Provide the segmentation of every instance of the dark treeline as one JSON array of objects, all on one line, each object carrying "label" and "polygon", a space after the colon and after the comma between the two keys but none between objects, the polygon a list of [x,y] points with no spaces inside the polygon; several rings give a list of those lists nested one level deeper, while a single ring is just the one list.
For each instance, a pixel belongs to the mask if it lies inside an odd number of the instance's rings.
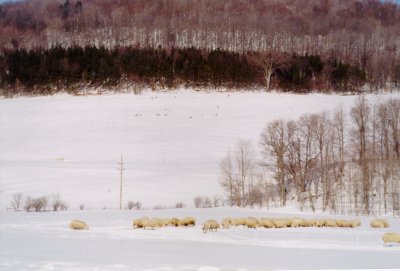
[{"label": "dark treeline", "polygon": [[[178,86],[193,87],[206,87],[235,89],[246,88],[260,88],[264,86],[266,78],[271,79],[271,87],[287,91],[297,91],[306,92],[313,90],[356,91],[366,82],[366,76],[364,71],[352,66],[333,59],[323,60],[318,56],[310,55],[303,56],[283,54],[266,56],[256,52],[240,53],[218,50],[202,50],[193,48],[177,49],[149,49],[126,47],[122,48],[108,49],[101,47],[88,46],[67,48],[57,47],[47,49],[27,50],[23,49],[15,50],[6,50],[0,57],[0,87],[7,96],[17,93],[36,94],[47,94],[63,90],[75,91],[83,86],[108,87],[114,88],[124,84],[138,85],[150,87],[173,88]],[[273,70],[268,70],[269,64],[273,66]],[[265,59],[272,61],[266,64]]]},{"label": "dark treeline", "polygon": [[76,46],[83,47],[89,46],[104,47],[110,49],[117,47],[154,48],[194,48],[208,50],[220,50],[232,52],[279,52],[291,55],[317,55],[324,59],[335,59],[339,63],[346,63],[365,71],[367,77],[366,90],[393,89],[395,80],[400,82],[400,6],[390,1],[370,0],[253,0],[249,1],[237,0],[162,0],[156,1],[140,0],[26,0],[21,2],[0,4],[0,51],[15,49],[51,48],[57,46],[67,48]]}]

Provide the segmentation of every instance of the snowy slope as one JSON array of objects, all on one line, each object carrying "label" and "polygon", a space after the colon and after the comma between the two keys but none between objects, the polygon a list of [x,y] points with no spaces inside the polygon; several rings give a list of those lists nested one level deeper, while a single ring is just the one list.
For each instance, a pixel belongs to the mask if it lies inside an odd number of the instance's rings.
[{"label": "snowy slope", "polygon": [[[193,196],[210,196],[223,194],[217,182],[219,161],[239,139],[251,139],[256,148],[261,131],[269,121],[279,118],[295,118],[306,112],[331,111],[341,104],[347,111],[357,96],[324,95],[320,94],[303,95],[268,93],[197,93],[189,90],[165,93],[145,92],[141,95],[125,94],[94,96],[75,96],[62,95],[47,97],[0,99],[0,209],[10,207],[11,195],[18,192],[33,196],[59,194],[75,211],[81,203],[92,209],[119,207],[119,177],[117,161],[123,156],[126,162],[124,176],[124,203],[130,200],[141,201],[146,208],[157,204],[172,205],[181,200],[191,207]],[[368,100],[385,99],[386,95],[368,96]]]},{"label": "snowy slope", "polygon": [[[369,218],[361,218],[363,224],[358,228],[322,228],[248,229],[241,226],[205,234],[201,230],[200,224],[190,228],[176,228],[168,227],[155,230],[132,229],[132,219],[143,216],[156,217],[182,217],[188,215],[196,217],[199,224],[210,218],[221,220],[224,216],[240,217],[249,216],[288,217],[299,216],[307,218],[319,216],[316,215],[292,213],[285,210],[272,211],[230,208],[184,209],[149,211],[78,211],[37,213],[15,212],[1,212],[0,237],[0,269],[9,271],[26,270],[177,270],[221,270],[322,269],[400,269],[400,245],[384,246],[380,238],[383,232],[392,231],[400,231],[400,219],[389,219],[392,229],[372,229],[369,225]],[[76,218],[83,219],[89,224],[90,230],[81,232],[69,230],[68,225],[71,220]]]}]

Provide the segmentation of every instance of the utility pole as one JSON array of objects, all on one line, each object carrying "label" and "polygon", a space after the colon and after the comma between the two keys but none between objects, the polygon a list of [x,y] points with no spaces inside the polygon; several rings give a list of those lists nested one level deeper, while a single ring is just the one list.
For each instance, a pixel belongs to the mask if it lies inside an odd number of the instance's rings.
[{"label": "utility pole", "polygon": [[121,160],[119,163],[118,161],[119,167],[120,168],[116,169],[120,171],[120,210],[122,210],[122,192],[123,176],[123,171],[126,169],[122,166],[124,165],[122,155],[121,156]]}]

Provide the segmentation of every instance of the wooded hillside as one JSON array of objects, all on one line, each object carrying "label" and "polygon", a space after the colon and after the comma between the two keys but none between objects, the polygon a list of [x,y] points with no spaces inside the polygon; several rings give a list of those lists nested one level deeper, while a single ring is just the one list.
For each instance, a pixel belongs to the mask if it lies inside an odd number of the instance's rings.
[{"label": "wooded hillside", "polygon": [[110,49],[117,47],[152,48],[152,49],[193,48],[204,50],[220,50],[228,52],[277,52],[301,56],[310,55],[319,56],[323,61],[333,60],[353,66],[365,72],[366,82],[371,90],[392,86],[400,81],[400,6],[393,3],[374,0],[245,0],[166,0],[158,1],[136,0],[28,0],[21,2],[0,5],[0,47],[3,54],[6,50],[48,48],[59,46],[66,48],[92,46]]}]

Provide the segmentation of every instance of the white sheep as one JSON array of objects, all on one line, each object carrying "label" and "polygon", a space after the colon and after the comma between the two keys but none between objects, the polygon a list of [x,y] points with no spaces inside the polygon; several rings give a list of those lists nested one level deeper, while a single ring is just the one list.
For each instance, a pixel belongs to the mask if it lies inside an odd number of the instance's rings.
[{"label": "white sheep", "polygon": [[154,229],[160,227],[160,224],[158,220],[156,219],[148,219],[146,220],[142,220],[143,228],[144,229]]},{"label": "white sheep", "polygon": [[383,219],[375,219],[370,222],[371,227],[376,228],[386,228],[390,227],[389,222],[388,224],[387,220]]},{"label": "white sheep", "polygon": [[326,219],[325,224],[326,227],[338,227],[338,224],[336,220],[332,219]]},{"label": "white sheep", "polygon": [[303,227],[304,223],[303,219],[299,218],[296,218],[296,217],[292,219],[291,227],[297,228],[298,227]]},{"label": "white sheep", "polygon": [[233,219],[232,221],[232,225],[237,226],[243,225],[244,227],[246,224],[246,219],[244,218],[236,218],[238,219]]},{"label": "white sheep", "polygon": [[177,227],[181,226],[181,221],[177,218],[173,218],[170,220],[170,224],[175,227]]},{"label": "white sheep", "polygon": [[70,229],[75,230],[89,230],[89,228],[87,224],[83,221],[79,220],[73,220],[72,222],[71,220],[70,226],[69,224]]},{"label": "white sheep", "polygon": [[162,227],[165,227],[167,225],[163,219],[158,218],[154,218],[152,219],[155,223],[155,227],[160,227],[158,228]]},{"label": "white sheep", "polygon": [[141,217],[143,218],[135,219],[133,222],[133,228],[143,228],[143,221],[146,221],[150,219],[147,217]]},{"label": "white sheep", "polygon": [[314,220],[313,221],[313,225],[316,227],[324,227],[326,224],[326,219],[316,219]]},{"label": "white sheep", "polygon": [[223,229],[229,229],[230,225],[232,225],[232,219],[230,217],[222,219],[221,224]]},{"label": "white sheep", "polygon": [[260,221],[260,226],[267,228],[275,228],[275,225],[272,219],[266,218],[261,218]]},{"label": "white sheep", "polygon": [[353,219],[355,220],[350,220],[349,223],[350,223],[350,227],[354,228],[359,226],[361,225],[361,221],[358,219]]},{"label": "white sheep", "polygon": [[272,219],[273,223],[274,223],[276,228],[285,228],[291,225],[292,221],[291,219],[279,218],[274,218],[276,219]]},{"label": "white sheep", "polygon": [[195,226],[196,222],[196,219],[192,217],[186,217],[184,218],[180,221],[182,226]]},{"label": "white sheep", "polygon": [[338,227],[351,227],[351,226],[350,222],[346,220],[341,219],[336,221]]},{"label": "white sheep", "polygon": [[254,228],[254,229],[260,226],[260,224],[259,220],[253,217],[249,217],[245,219],[245,225],[249,228]]},{"label": "white sheep", "polygon": [[168,218],[164,218],[162,219],[163,221],[165,226],[167,226],[171,225],[171,220]]},{"label": "white sheep", "polygon": [[400,234],[398,233],[385,233],[382,235],[382,239],[386,245],[387,242],[388,243],[400,243]]},{"label": "white sheep", "polygon": [[220,227],[219,223],[215,220],[208,220],[203,224],[203,228],[202,229],[205,234],[208,231],[217,231]]}]

